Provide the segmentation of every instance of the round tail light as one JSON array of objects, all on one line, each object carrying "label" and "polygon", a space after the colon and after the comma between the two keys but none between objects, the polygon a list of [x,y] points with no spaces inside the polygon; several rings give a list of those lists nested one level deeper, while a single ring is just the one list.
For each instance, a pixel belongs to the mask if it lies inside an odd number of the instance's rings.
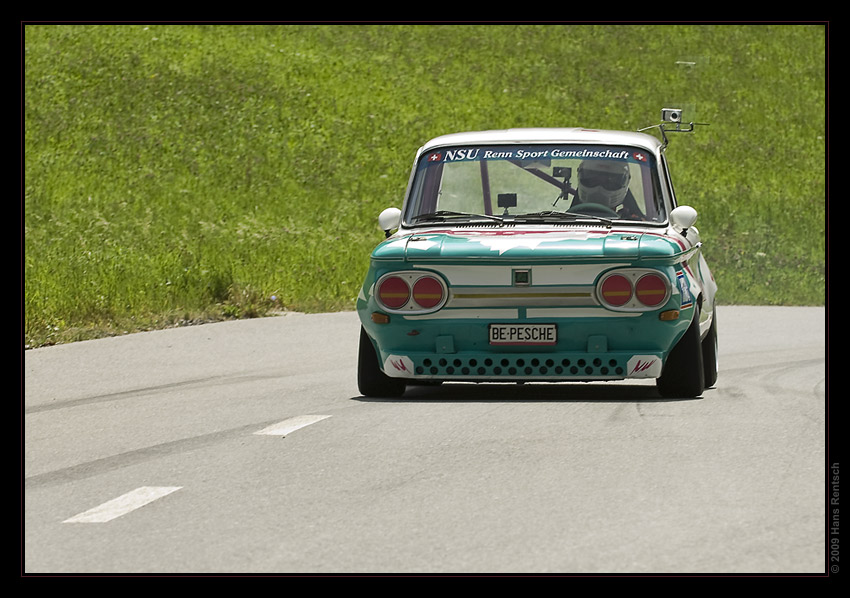
[{"label": "round tail light", "polygon": [[410,294],[410,290],[407,283],[399,277],[391,276],[382,281],[378,290],[378,296],[382,304],[391,309],[398,309],[404,306],[409,299]]},{"label": "round tail light", "polygon": [[420,306],[424,308],[429,309],[439,305],[443,298],[443,287],[434,277],[426,276],[419,279],[413,286],[412,292],[414,301]]},{"label": "round tail light", "polygon": [[602,298],[607,304],[617,307],[624,305],[632,298],[632,289],[630,281],[624,276],[618,274],[614,274],[607,277],[602,283],[600,287],[600,293]]},{"label": "round tail light", "polygon": [[667,286],[661,276],[654,274],[648,274],[641,277],[635,285],[635,294],[639,302],[648,307],[656,307],[664,302],[667,296]]}]

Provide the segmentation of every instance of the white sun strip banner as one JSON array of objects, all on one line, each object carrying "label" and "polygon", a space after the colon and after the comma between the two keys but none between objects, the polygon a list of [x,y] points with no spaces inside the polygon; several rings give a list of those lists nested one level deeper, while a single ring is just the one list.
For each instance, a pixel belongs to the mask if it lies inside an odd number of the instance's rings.
[{"label": "white sun strip banner", "polygon": [[183,487],[141,487],[68,519],[62,523],[100,523],[107,522],[133,511],[143,506],[178,490]]},{"label": "white sun strip banner", "polygon": [[329,415],[304,415],[291,418],[274,424],[254,433],[258,435],[285,436],[294,431],[317,422],[332,417]]}]

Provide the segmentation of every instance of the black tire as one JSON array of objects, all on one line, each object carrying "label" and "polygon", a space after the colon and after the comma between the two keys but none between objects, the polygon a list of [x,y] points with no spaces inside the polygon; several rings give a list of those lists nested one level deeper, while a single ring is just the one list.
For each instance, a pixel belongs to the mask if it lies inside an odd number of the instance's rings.
[{"label": "black tire", "polygon": [[704,384],[705,388],[712,388],[716,383],[718,375],[718,345],[716,309],[712,317],[712,323],[709,331],[706,337],[702,342],[702,348],[704,376]]},{"label": "black tire", "polygon": [[704,366],[702,348],[699,329],[699,315],[697,311],[689,328],[670,353],[665,363],[661,376],[656,381],[657,388],[661,395],[665,397],[691,398],[701,395],[704,389]]},{"label": "black tire", "polygon": [[358,388],[361,394],[368,397],[399,397],[405,392],[406,385],[403,380],[392,378],[383,373],[379,366],[376,351],[370,339],[363,328],[361,329],[358,360]]}]

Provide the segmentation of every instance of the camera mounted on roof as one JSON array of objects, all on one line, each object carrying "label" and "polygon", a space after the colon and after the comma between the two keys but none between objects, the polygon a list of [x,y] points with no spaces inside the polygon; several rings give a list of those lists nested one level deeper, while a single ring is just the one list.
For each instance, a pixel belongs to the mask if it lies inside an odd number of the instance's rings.
[{"label": "camera mounted on roof", "polygon": [[663,140],[663,147],[666,147],[668,143],[666,133],[671,132],[693,132],[695,125],[707,125],[707,123],[696,123],[691,121],[685,124],[683,120],[683,110],[680,108],[662,108],[661,115],[661,123],[640,129],[637,131],[642,132],[652,128],[658,128],[661,132]]},{"label": "camera mounted on roof", "polygon": [[663,108],[662,113],[661,120],[666,123],[666,122],[673,123],[681,123],[682,119],[682,110],[677,108]]}]

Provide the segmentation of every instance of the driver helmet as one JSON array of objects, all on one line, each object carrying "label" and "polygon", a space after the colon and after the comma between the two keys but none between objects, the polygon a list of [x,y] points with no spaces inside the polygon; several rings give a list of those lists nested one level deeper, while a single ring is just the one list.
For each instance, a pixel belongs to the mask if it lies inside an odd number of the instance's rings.
[{"label": "driver helmet", "polygon": [[578,167],[579,195],[582,202],[601,204],[615,210],[624,201],[630,181],[630,174],[628,164],[622,162],[606,160],[585,160]]}]

